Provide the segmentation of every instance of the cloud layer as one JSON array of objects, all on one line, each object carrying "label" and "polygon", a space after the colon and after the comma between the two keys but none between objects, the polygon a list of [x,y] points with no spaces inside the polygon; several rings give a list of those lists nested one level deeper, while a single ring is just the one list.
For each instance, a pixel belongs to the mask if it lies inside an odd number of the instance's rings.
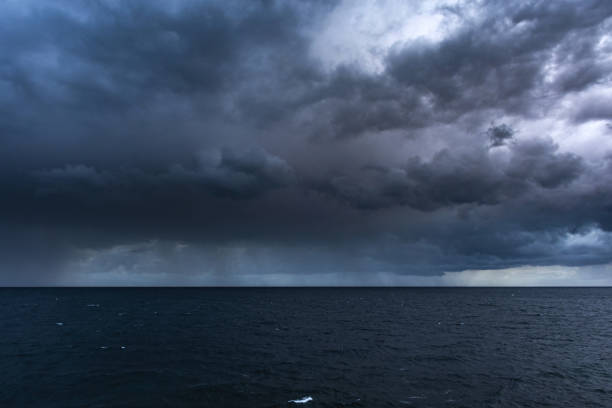
[{"label": "cloud layer", "polygon": [[456,283],[510,269],[513,283],[534,268],[561,268],[568,282],[590,281],[587,272],[609,264],[612,226],[612,110],[612,5],[604,1],[471,1],[401,2],[395,1],[185,2],[53,2],[5,1],[0,7],[0,221],[0,284],[111,284],[134,283],[309,284],[409,282]]}]

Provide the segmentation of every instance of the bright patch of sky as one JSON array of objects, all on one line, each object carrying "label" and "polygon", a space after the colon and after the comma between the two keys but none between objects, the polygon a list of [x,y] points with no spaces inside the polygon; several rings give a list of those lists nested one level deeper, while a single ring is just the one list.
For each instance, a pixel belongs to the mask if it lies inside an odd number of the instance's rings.
[{"label": "bright patch of sky", "polygon": [[331,70],[342,64],[355,66],[369,73],[381,73],[384,68],[384,60],[391,48],[413,41],[439,42],[457,27],[459,22],[456,15],[443,8],[461,5],[462,1],[438,1],[418,2],[395,0],[373,0],[358,2],[346,0],[325,18],[311,45],[311,52],[323,62],[327,68]]}]

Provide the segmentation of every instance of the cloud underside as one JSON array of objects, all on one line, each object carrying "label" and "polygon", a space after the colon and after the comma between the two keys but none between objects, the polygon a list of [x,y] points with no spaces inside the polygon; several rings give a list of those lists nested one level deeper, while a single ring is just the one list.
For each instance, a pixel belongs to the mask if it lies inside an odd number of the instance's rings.
[{"label": "cloud underside", "polygon": [[72,3],[5,2],[0,8],[0,230],[0,284],[272,284],[276,285],[359,284],[440,285],[607,284],[612,240],[612,75],[612,3],[594,0],[549,2],[445,1],[414,3],[365,1],[359,2],[226,2]]}]

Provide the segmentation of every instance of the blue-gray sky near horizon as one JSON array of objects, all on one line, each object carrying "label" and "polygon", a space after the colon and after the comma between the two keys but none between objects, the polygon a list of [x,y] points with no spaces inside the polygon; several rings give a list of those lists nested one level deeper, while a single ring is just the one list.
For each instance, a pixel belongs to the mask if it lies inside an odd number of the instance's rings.
[{"label": "blue-gray sky near horizon", "polygon": [[603,0],[553,1],[440,0],[432,1],[371,0],[349,1],[41,1],[3,0],[0,9],[0,285],[611,285],[612,275],[612,2]]}]

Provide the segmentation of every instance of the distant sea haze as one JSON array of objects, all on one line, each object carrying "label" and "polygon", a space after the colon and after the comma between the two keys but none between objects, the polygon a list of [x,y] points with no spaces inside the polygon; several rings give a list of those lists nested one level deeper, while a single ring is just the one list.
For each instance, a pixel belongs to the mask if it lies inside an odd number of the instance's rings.
[{"label": "distant sea haze", "polygon": [[319,288],[130,288],[22,288],[0,290],[0,352],[2,356],[0,407],[464,407],[609,407],[612,400],[612,320],[612,288]]}]

